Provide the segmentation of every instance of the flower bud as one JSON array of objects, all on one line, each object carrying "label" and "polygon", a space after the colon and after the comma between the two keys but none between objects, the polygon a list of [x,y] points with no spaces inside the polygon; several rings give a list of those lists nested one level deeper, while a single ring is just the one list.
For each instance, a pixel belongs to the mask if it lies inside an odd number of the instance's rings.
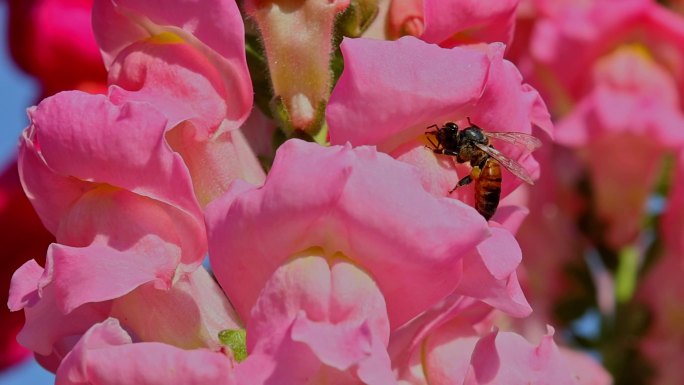
[{"label": "flower bud", "polygon": [[323,107],[328,99],[332,82],[332,77],[329,65],[332,47],[334,17],[349,6],[349,0],[250,0],[245,2],[245,10],[257,23],[261,33],[269,67],[274,94],[285,108],[285,130],[301,129],[314,133],[320,128],[323,116]]}]

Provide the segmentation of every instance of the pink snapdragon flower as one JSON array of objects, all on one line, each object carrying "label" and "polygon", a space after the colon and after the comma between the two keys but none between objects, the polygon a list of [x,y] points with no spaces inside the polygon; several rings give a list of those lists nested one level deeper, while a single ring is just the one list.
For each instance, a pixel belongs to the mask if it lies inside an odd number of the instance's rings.
[{"label": "pink snapdragon flower", "polygon": [[[265,381],[284,375],[291,379],[334,373],[341,378],[357,378],[366,383],[387,383],[389,360],[385,351],[390,332],[427,309],[453,291],[461,281],[464,256],[489,235],[485,222],[475,211],[456,201],[433,196],[422,188],[417,170],[366,147],[353,149],[348,146],[327,148],[291,139],[279,148],[274,165],[264,186],[257,188],[241,183],[235,183],[229,192],[209,206],[207,212],[211,261],[217,278],[247,326],[248,350],[256,353],[243,363],[245,372],[257,374]],[[302,352],[302,361],[288,365],[293,350]]]},{"label": "pink snapdragon flower", "polygon": [[[180,156],[164,145],[165,117],[146,104],[130,102],[117,107],[102,95],[95,96],[77,92],[64,92],[47,99],[30,111],[31,126],[23,133],[20,150],[20,173],[25,189],[44,224],[56,237],[58,244],[49,249],[47,261],[49,274],[54,275],[58,282],[70,281],[83,287],[64,285],[58,297],[67,312],[86,302],[114,298],[145,282],[155,282],[162,287],[169,287],[177,272],[192,271],[200,264],[206,251],[205,231],[202,224],[202,213],[194,195],[190,176]],[[108,290],[107,279],[86,273],[104,268],[101,264],[115,259],[102,258],[86,251],[88,246],[98,248],[98,255],[106,249],[118,254],[118,262],[110,267],[108,276],[119,288],[115,291]],[[138,253],[149,256],[144,267],[137,265]],[[90,284],[103,290],[86,289]],[[126,259],[131,259],[127,265],[121,262]],[[74,260],[76,254],[86,254]],[[137,140],[130,140],[133,132]],[[139,250],[129,254],[125,250]]]},{"label": "pink snapdragon flower", "polygon": [[560,144],[579,149],[583,154],[588,167],[593,188],[594,205],[599,221],[605,228],[605,238],[610,245],[618,248],[633,241],[638,233],[647,198],[654,185],[664,153],[682,148],[684,144],[684,114],[679,110],[680,98],[674,78],[639,47],[625,47],[606,57],[595,65],[593,72],[592,89],[579,103],[571,113],[557,124],[557,139]]},{"label": "pink snapdragon flower", "polygon": [[[43,356],[42,364],[54,370],[77,336],[93,324],[109,316],[117,316],[126,320],[126,326],[142,340],[169,342],[181,347],[217,346],[217,331],[230,327],[237,327],[230,305],[212,279],[199,265],[206,251],[206,238],[201,211],[194,196],[190,176],[180,157],[162,144],[166,121],[163,116],[145,104],[130,102],[120,107],[112,104],[103,96],[96,97],[75,93],[62,93],[45,101],[32,112],[33,124],[24,137],[22,153],[25,186],[36,200],[35,205],[44,222],[56,234],[59,244],[53,244],[48,251],[46,271],[37,266],[17,271],[9,304],[12,310],[26,309],[27,322],[20,337],[22,343]],[[169,326],[160,328],[146,310],[150,304],[155,304],[155,316]],[[138,140],[131,141],[128,133],[139,128]],[[64,321],[44,325],[46,317]],[[79,116],[80,126],[73,125],[73,116]],[[128,171],[120,159],[128,159]],[[116,167],[107,167],[108,162],[115,162]],[[83,117],[93,114],[90,121]]]},{"label": "pink snapdragon flower", "polygon": [[[348,141],[354,145],[370,144],[398,159],[417,166],[421,169],[424,185],[437,196],[446,196],[458,180],[470,172],[469,166],[452,162],[449,157],[439,157],[425,147],[428,143],[424,135],[429,126],[450,121],[466,124],[466,117],[487,131],[518,132],[551,135],[552,126],[545,105],[535,90],[522,82],[520,75],[513,65],[503,59],[504,46],[498,43],[448,49],[428,44],[411,37],[405,37],[395,42],[386,42],[367,39],[345,40],[341,47],[345,60],[345,69],[332,94],[326,113],[330,128],[330,143],[339,144]],[[538,165],[533,157],[508,144],[500,144],[499,150],[522,164],[532,176],[537,177]],[[504,169],[502,197],[506,196],[522,182]],[[471,204],[473,200],[472,185],[456,190],[451,196]],[[533,125],[542,129],[533,131]]]},{"label": "pink snapdragon flower", "polygon": [[446,1],[432,0],[392,0],[390,6],[387,20],[388,32],[389,37],[394,39],[406,35],[416,36],[427,42],[438,44],[443,47],[451,47],[464,44],[502,42],[507,44],[511,42],[515,25],[515,13],[519,0],[510,0],[491,2],[485,2],[469,0]]},{"label": "pink snapdragon flower", "polygon": [[[355,150],[347,146],[328,149],[292,139],[281,146],[265,185],[259,189],[237,181],[228,193],[210,205],[207,211],[211,260],[216,276],[242,318],[247,319],[265,283],[274,271],[288,258],[315,246],[328,256],[340,253],[372,273],[387,302],[389,318],[393,328],[404,323],[455,289],[461,275],[461,258],[489,235],[485,222],[475,211],[458,202],[431,196],[423,190],[417,170],[364,147]],[[406,285],[401,278],[410,276],[411,285]],[[239,280],[231,279],[235,274],[245,278]],[[461,236],[444,237],[445,232]],[[259,241],[269,234],[267,242]],[[412,285],[423,288],[414,291]],[[459,230],[447,230],[453,226]]]},{"label": "pink snapdragon flower", "polygon": [[625,44],[641,43],[653,58],[671,73],[680,94],[684,89],[684,25],[681,17],[661,6],[656,1],[646,0],[594,0],[586,2],[539,0],[535,2],[538,15],[530,41],[531,58],[536,62],[539,82],[535,84],[540,90],[554,112],[564,114],[572,107],[572,103],[579,99],[590,87],[592,68],[602,57],[609,54]]},{"label": "pink snapdragon flower", "polygon": [[[49,247],[45,271],[36,266],[18,272],[16,282],[29,275],[22,287],[13,288],[12,310],[26,308],[29,315],[23,342],[44,357],[45,365],[53,369],[72,345],[72,338],[111,314],[127,320],[126,326],[142,340],[172,342],[182,347],[216,346],[218,326],[236,326],[230,305],[203,269],[197,270],[207,251],[203,215],[198,199],[205,204],[223,191],[237,175],[249,175],[243,168],[244,162],[255,170],[254,181],[262,180],[263,173],[238,130],[251,108],[251,87],[244,58],[243,27],[234,2],[203,2],[204,9],[236,22],[229,26],[213,24],[210,18],[197,25],[186,23],[191,9],[159,7],[155,4],[138,2],[127,8],[125,2],[98,1],[94,7],[98,35],[113,84],[108,96],[93,96],[77,92],[64,92],[46,100],[30,112],[31,124],[22,137],[20,168],[24,186],[42,219],[59,243]],[[44,316],[57,312],[70,321],[68,334],[56,327],[45,329],[50,338],[38,339],[30,331]],[[145,304],[155,303],[161,319],[169,318],[170,328],[157,328],[140,314]],[[197,310],[197,301],[215,304],[209,313]],[[185,103],[187,97],[201,102]]]}]

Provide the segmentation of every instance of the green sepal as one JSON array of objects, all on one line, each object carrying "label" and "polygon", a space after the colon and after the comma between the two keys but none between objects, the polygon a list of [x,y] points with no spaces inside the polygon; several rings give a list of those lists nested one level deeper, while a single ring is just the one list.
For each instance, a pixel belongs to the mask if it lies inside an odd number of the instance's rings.
[{"label": "green sepal", "polygon": [[246,329],[227,329],[219,332],[218,337],[222,344],[228,346],[231,350],[233,354],[234,359],[238,362],[243,361],[248,355],[246,347]]}]

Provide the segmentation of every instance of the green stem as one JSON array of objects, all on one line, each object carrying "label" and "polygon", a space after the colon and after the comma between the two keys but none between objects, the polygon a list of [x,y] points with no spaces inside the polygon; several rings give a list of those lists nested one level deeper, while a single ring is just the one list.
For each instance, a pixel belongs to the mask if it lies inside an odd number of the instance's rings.
[{"label": "green stem", "polygon": [[636,247],[632,246],[624,247],[619,253],[618,264],[615,279],[615,291],[616,299],[619,304],[627,303],[632,297],[635,291],[638,276],[639,264],[639,253]]}]

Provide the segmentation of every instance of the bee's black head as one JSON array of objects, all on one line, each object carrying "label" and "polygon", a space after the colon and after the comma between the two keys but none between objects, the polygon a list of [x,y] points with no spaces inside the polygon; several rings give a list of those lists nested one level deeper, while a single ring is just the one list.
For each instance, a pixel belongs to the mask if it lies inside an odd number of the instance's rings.
[{"label": "bee's black head", "polygon": [[446,122],[442,128],[442,129],[451,134],[454,134],[459,131],[457,130],[459,129],[457,124],[453,122]]}]

